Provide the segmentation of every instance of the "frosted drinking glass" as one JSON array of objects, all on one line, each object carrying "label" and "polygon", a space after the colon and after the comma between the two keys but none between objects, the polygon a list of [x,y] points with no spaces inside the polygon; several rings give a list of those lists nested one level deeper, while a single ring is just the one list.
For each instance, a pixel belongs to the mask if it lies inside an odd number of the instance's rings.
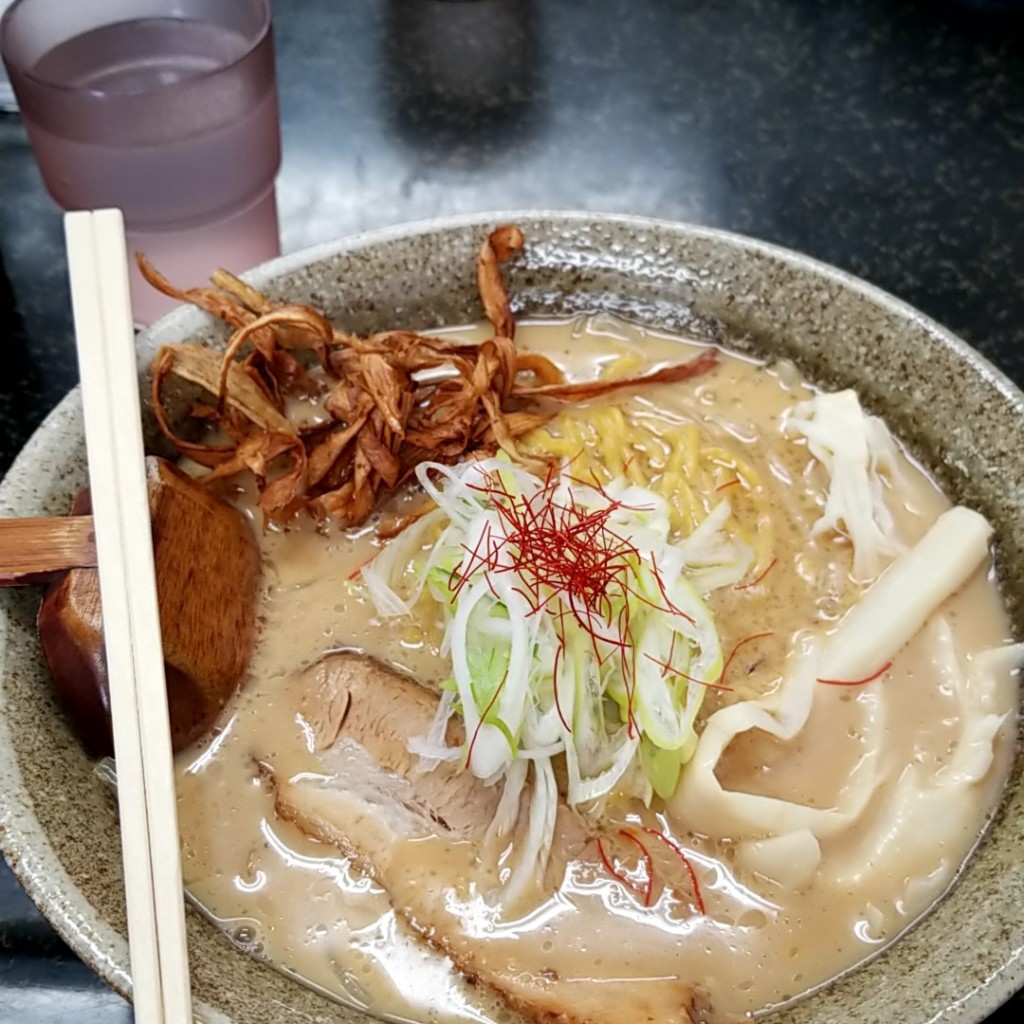
[{"label": "frosted drinking glass", "polygon": [[[280,165],[280,134],[271,21],[268,0],[15,0],[0,22],[0,47],[42,177],[51,195],[64,210],[117,207],[124,212],[130,252],[141,251],[172,282],[183,287],[203,284],[217,266],[237,273],[280,253],[274,182]],[[174,304],[144,283],[133,264],[132,297],[136,322],[146,324]]]}]

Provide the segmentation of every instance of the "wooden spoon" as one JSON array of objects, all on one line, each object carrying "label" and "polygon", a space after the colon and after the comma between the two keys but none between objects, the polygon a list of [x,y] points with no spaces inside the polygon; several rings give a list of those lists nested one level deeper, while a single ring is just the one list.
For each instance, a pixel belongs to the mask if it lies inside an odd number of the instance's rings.
[{"label": "wooden spoon", "polygon": [[[255,639],[261,557],[253,530],[243,515],[163,459],[149,458],[147,464],[155,563],[173,748],[177,751],[209,729],[246,670]],[[96,754],[112,753],[109,701],[92,521],[87,494],[82,492],[69,518],[0,520],[0,586],[50,582],[37,619],[43,651],[58,690],[83,741]]]}]

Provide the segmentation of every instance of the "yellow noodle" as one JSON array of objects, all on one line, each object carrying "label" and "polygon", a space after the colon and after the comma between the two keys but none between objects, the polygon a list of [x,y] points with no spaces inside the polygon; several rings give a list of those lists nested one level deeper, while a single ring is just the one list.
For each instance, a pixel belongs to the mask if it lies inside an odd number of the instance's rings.
[{"label": "yellow noodle", "polygon": [[647,453],[648,461],[652,469],[657,472],[664,471],[671,456],[673,449],[672,445],[668,444],[660,434],[650,430],[642,421],[633,425],[642,435],[641,448]]},{"label": "yellow noodle", "polygon": [[687,476],[692,477],[696,475],[699,469],[700,457],[700,430],[695,424],[686,424],[682,428],[684,455],[684,465]]},{"label": "yellow noodle", "polygon": [[605,364],[600,375],[602,379],[617,379],[637,374],[645,365],[638,355],[630,353],[625,353]]},{"label": "yellow noodle", "polygon": [[759,476],[747,462],[731,452],[719,446],[710,446],[703,449],[702,454],[707,460],[723,467],[733,469],[738,477],[747,484],[750,489],[756,488],[760,484]]},{"label": "yellow noodle", "polygon": [[682,479],[691,475],[684,466],[686,455],[685,446],[680,432],[674,432],[664,436],[670,447],[669,457],[665,469],[665,474],[673,474]]},{"label": "yellow noodle", "polygon": [[[542,428],[538,428],[529,433],[526,444],[531,450],[562,458],[571,458],[579,452],[579,444],[574,442],[573,437],[557,436]],[[578,434],[578,431],[572,431],[568,424],[566,429]]]},{"label": "yellow noodle", "polygon": [[[632,483],[654,490],[667,501],[672,529],[685,536],[692,532],[719,502],[728,499],[732,513],[725,528],[752,548],[755,559],[750,578],[765,570],[773,558],[774,532],[759,474],[739,453],[719,443],[710,443],[696,423],[667,424],[650,420],[642,408],[604,404],[562,413],[548,427],[535,430],[524,438],[524,447],[536,453],[572,460],[572,474],[578,478],[603,483],[623,475]],[[718,489],[734,480],[740,481],[723,493]],[[619,359],[605,369],[618,368]]]},{"label": "yellow noodle", "polygon": [[627,428],[621,410],[613,406],[607,406],[597,411],[595,418],[604,464],[612,477],[622,476],[626,457],[627,437]]},{"label": "yellow noodle", "polygon": [[630,482],[641,487],[650,487],[651,482],[650,477],[643,466],[641,458],[631,457],[628,462],[625,468],[625,475]]}]

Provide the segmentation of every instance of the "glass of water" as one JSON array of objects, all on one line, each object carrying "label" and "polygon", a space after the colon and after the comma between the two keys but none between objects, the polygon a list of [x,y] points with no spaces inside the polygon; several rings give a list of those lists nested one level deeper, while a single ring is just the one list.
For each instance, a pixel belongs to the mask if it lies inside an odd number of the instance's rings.
[{"label": "glass of water", "polygon": [[[15,0],[0,22],[0,48],[45,185],[63,210],[118,206],[124,213],[130,252],[142,252],[165,277],[184,288],[203,283],[218,266],[238,273],[280,253],[274,184],[282,156],[269,0]],[[145,283],[133,264],[132,297],[136,323],[146,324],[174,304]]]}]

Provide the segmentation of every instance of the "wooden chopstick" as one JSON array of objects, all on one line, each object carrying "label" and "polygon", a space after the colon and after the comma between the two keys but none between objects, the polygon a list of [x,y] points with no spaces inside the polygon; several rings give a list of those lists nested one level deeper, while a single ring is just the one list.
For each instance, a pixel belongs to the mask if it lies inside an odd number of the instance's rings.
[{"label": "wooden chopstick", "polygon": [[122,217],[118,210],[67,213],[65,228],[80,371],[117,771],[133,992],[137,1024],[189,1024],[192,1020],[175,791],[143,449],[138,383]]}]

